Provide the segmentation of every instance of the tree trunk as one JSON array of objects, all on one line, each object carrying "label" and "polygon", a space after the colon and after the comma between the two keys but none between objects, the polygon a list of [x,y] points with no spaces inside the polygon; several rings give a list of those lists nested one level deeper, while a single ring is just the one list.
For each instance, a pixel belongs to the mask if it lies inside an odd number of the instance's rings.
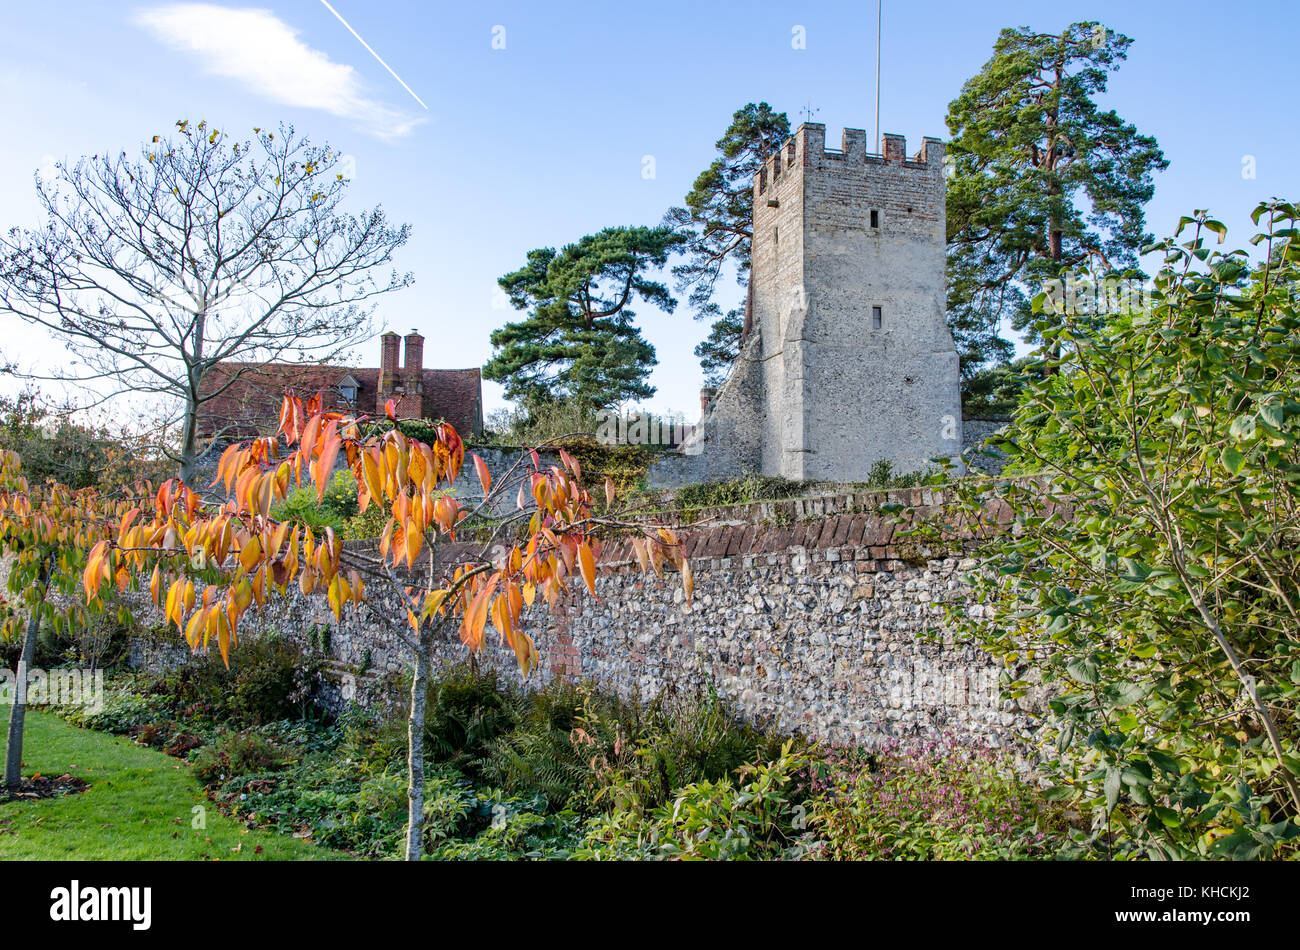
[{"label": "tree trunk", "polygon": [[425,779],[424,760],[424,732],[427,697],[427,672],[430,648],[427,634],[421,631],[417,640],[410,706],[408,720],[408,819],[406,861],[419,861],[423,853],[423,812]]},{"label": "tree trunk", "polygon": [[18,788],[22,780],[21,770],[25,717],[27,702],[27,687],[28,673],[34,659],[40,622],[39,603],[31,612],[25,633],[24,645],[18,667],[15,699],[10,713],[7,738],[4,782],[6,788],[12,791]]},{"label": "tree trunk", "polygon": [[198,418],[198,405],[197,398],[191,394],[187,397],[182,434],[179,476],[186,485],[191,484],[194,474],[195,463],[198,452],[198,438],[197,434]]}]

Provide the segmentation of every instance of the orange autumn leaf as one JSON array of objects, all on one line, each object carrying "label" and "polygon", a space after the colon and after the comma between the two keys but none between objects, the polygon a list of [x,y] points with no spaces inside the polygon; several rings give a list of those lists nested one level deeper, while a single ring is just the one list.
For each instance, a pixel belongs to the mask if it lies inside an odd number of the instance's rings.
[{"label": "orange autumn leaf", "polygon": [[593,553],[588,543],[584,541],[578,545],[577,558],[580,571],[585,582],[591,594],[595,596],[595,562]]}]

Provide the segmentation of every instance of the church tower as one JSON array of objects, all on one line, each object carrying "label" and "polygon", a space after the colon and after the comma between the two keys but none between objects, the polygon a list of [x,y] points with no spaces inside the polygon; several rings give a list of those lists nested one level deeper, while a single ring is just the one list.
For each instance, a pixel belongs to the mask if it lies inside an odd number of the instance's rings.
[{"label": "church tower", "polygon": [[713,398],[685,451],[696,456],[652,475],[652,481],[669,484],[726,477],[748,471],[796,479],[862,481],[878,461],[889,461],[897,474],[926,469],[935,457],[959,458],[962,443],[958,357],[946,322],[945,201],[944,144],[927,137],[920,151],[909,159],[902,135],[883,135],[880,154],[867,153],[865,131],[845,129],[840,150],[826,149],[824,124],[804,123],[755,176],[749,330],[730,377]]}]

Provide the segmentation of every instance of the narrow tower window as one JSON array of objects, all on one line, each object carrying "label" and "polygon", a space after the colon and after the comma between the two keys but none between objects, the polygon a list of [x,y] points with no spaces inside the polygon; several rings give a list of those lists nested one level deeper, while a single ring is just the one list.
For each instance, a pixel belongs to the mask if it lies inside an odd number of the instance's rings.
[{"label": "narrow tower window", "polygon": [[882,308],[878,306],[872,306],[872,329],[880,329],[882,325]]},{"label": "narrow tower window", "polygon": [[874,229],[879,228],[879,211],[873,208],[870,212],[870,227]]}]

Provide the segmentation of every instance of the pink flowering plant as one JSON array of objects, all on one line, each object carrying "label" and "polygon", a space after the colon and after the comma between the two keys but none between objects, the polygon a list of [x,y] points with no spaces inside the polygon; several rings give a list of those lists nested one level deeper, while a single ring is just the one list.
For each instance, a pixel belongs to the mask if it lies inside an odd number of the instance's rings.
[{"label": "pink flowering plant", "polygon": [[991,745],[962,743],[948,733],[939,739],[907,742],[891,738],[873,753],[861,748],[828,750],[819,767],[808,774],[814,803],[813,823],[821,843],[819,856],[833,860],[994,860],[1039,859],[1052,856],[1061,844],[1068,817],[1063,809],[1045,800],[1039,790],[1020,777],[1011,754]]}]

